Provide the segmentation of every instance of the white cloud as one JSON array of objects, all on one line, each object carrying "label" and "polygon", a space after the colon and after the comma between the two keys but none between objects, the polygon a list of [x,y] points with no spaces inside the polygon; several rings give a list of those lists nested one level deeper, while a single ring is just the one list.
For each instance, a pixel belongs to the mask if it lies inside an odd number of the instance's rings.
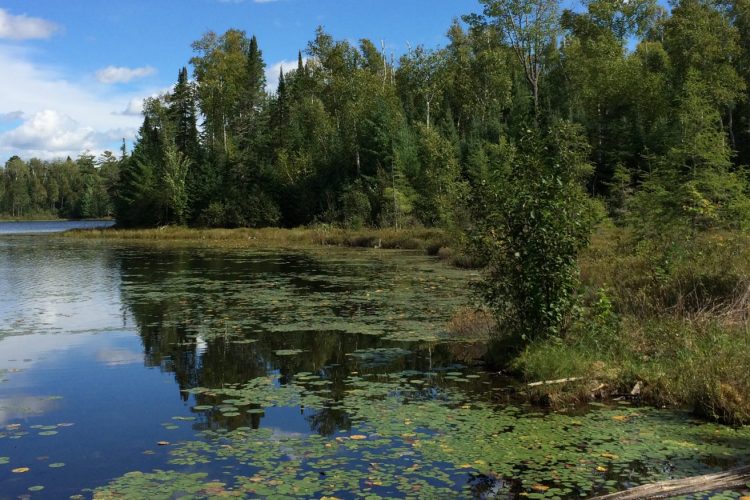
[{"label": "white cloud", "polygon": [[45,152],[62,155],[75,154],[80,151],[94,149],[96,145],[93,139],[94,131],[91,127],[84,127],[70,117],[52,110],[45,110],[36,113],[17,128],[0,135],[0,147],[18,149],[37,152]]},{"label": "white cloud", "polygon": [[101,83],[106,84],[127,83],[133,80],[143,78],[153,74],[156,72],[155,68],[148,66],[134,68],[109,66],[96,72],[96,79]]},{"label": "white cloud", "polygon": [[37,39],[47,39],[59,31],[59,27],[55,24],[49,21],[39,18],[29,17],[25,15],[11,15],[4,9],[0,8],[0,39],[22,40]]},{"label": "white cloud", "polygon": [[[83,79],[72,81],[62,76],[58,70],[32,63],[31,58],[33,54],[17,47],[4,46],[0,44],[0,66],[4,73],[14,78],[0,78],[0,110],[19,110],[11,114],[16,119],[25,119],[23,123],[13,130],[0,132],[0,160],[16,154],[25,158],[35,156],[43,158],[74,156],[87,149],[95,153],[115,148],[122,138],[133,139],[141,123],[141,117],[131,114],[122,114],[123,110],[137,111],[130,104],[143,96],[152,94],[162,89],[131,91],[124,92],[112,87],[88,83]],[[62,127],[60,131],[51,131],[48,126],[51,121]]]},{"label": "white cloud", "polygon": [[[292,60],[283,60],[266,67],[265,77],[266,75],[266,90],[269,92],[277,92],[280,73],[282,67],[285,74],[293,70],[296,70],[298,66],[298,59]],[[307,58],[303,58],[303,62],[307,63]]]}]

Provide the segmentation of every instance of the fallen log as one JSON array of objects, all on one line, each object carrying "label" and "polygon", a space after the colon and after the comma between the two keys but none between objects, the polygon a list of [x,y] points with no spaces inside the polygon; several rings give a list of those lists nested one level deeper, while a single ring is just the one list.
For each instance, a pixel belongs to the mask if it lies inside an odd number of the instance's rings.
[{"label": "fallen log", "polygon": [[682,479],[665,481],[641,486],[608,495],[596,497],[592,500],[627,500],[668,498],[676,496],[693,494],[699,492],[731,489],[744,487],[750,480],[750,466],[746,466],[719,473],[698,476]]},{"label": "fallen log", "polygon": [[568,378],[556,380],[545,381],[530,383],[526,386],[531,387],[535,387],[547,385],[552,385],[561,384],[583,380],[583,377],[574,377],[572,378]]}]

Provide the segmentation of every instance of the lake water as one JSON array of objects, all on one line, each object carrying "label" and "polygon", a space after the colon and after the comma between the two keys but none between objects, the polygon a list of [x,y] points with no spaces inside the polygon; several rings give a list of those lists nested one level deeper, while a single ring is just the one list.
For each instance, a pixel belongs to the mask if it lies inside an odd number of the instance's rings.
[{"label": "lake water", "polygon": [[0,221],[0,236],[11,234],[29,234],[52,233],[61,232],[73,229],[87,229],[106,228],[114,225],[114,221],[110,220],[82,220],[78,221],[22,221],[18,222],[4,221]]},{"label": "lake water", "polygon": [[477,277],[420,255],[374,251],[226,251],[121,245],[40,235],[0,237],[0,498],[208,498],[230,496],[245,498],[435,498],[584,497],[645,482],[717,470],[750,461],[750,431],[697,422],[684,413],[617,405],[567,413],[546,413],[513,402],[504,379],[478,364],[482,345],[451,340],[444,326],[455,310],[472,302],[467,284]]}]

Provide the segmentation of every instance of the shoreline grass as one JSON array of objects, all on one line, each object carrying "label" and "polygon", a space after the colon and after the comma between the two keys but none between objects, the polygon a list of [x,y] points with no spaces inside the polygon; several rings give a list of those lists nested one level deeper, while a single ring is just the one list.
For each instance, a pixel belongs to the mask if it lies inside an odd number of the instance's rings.
[{"label": "shoreline grass", "polygon": [[128,242],[198,245],[225,248],[297,248],[329,246],[337,247],[390,249],[422,251],[435,256],[440,249],[450,246],[451,238],[442,230],[425,228],[403,229],[366,229],[354,230],[323,226],[290,229],[278,228],[201,229],[170,226],[156,229],[119,229],[115,228],[95,229],[80,229],[64,232],[61,237],[86,240],[100,240]]}]

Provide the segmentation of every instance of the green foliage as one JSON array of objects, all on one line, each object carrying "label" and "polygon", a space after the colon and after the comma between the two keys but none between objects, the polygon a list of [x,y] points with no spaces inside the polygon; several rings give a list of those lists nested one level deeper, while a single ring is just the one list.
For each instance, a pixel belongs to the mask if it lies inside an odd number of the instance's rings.
[{"label": "green foliage", "polygon": [[369,197],[362,191],[361,187],[356,185],[349,188],[343,192],[340,198],[340,204],[344,226],[354,229],[360,229],[369,223],[372,209]]},{"label": "green foliage", "polygon": [[173,146],[170,145],[165,152],[165,159],[163,182],[164,193],[166,198],[165,209],[168,214],[166,218],[180,224],[184,224],[186,220],[187,205],[188,201],[186,184],[188,169],[190,165],[190,160]]},{"label": "green foliage", "polygon": [[513,51],[531,93],[534,115],[538,119],[541,112],[540,86],[551,63],[553,53],[551,50],[555,43],[560,30],[559,5],[557,0],[481,0],[485,14],[495,26],[498,32]]},{"label": "green foliage", "polygon": [[459,175],[460,171],[456,152],[450,141],[443,137],[433,128],[418,125],[419,140],[417,156],[420,168],[418,175],[417,189],[420,196],[417,208],[419,219],[431,225],[446,227],[452,222],[451,218],[457,204],[462,188]]},{"label": "green foliage", "polygon": [[[258,39],[242,31],[209,32],[193,44],[192,82],[185,67],[179,71],[175,87],[164,95],[146,102],[143,123],[132,155],[100,160],[99,172],[88,159],[51,163],[11,159],[3,170],[0,209],[13,217],[45,212],[76,216],[114,213],[121,225],[295,226],[322,223],[359,227],[364,225],[441,227],[456,233],[478,229],[474,214],[502,210],[530,215],[536,196],[557,196],[542,188],[535,173],[558,161],[552,139],[539,140],[562,119],[580,127],[577,162],[593,165],[584,185],[596,204],[579,192],[576,211],[590,213],[602,203],[619,226],[630,222],[644,237],[750,226],[750,203],[745,165],[750,162],[749,50],[750,16],[746,0],[717,3],[701,0],[680,0],[668,14],[652,0],[590,0],[579,12],[563,11],[557,0],[481,0],[481,13],[468,15],[449,26],[445,48],[414,47],[396,61],[370,40],[339,41],[320,27],[293,67],[282,68],[276,92],[266,91],[265,63]],[[523,192],[520,179],[529,180],[528,203],[513,204],[511,192]],[[518,162],[537,166],[519,169]]]},{"label": "green foliage", "polygon": [[587,146],[578,127],[560,122],[552,129],[545,140],[530,132],[520,145],[517,153],[510,158],[508,175],[489,179],[486,196],[475,201],[479,207],[477,226],[473,233],[474,253],[488,260],[480,290],[509,337],[526,341],[561,332],[569,318],[575,301],[578,282],[577,255],[586,246],[593,223],[591,206],[582,186],[591,169],[586,160]]},{"label": "green foliage", "polygon": [[107,151],[98,160],[89,155],[81,155],[75,162],[69,158],[65,160],[42,161],[33,158],[27,162],[16,156],[10,159],[0,171],[0,216],[6,215],[12,218],[62,217],[67,218],[97,218],[110,216],[112,212],[111,193],[119,176],[120,162],[112,153]]}]

